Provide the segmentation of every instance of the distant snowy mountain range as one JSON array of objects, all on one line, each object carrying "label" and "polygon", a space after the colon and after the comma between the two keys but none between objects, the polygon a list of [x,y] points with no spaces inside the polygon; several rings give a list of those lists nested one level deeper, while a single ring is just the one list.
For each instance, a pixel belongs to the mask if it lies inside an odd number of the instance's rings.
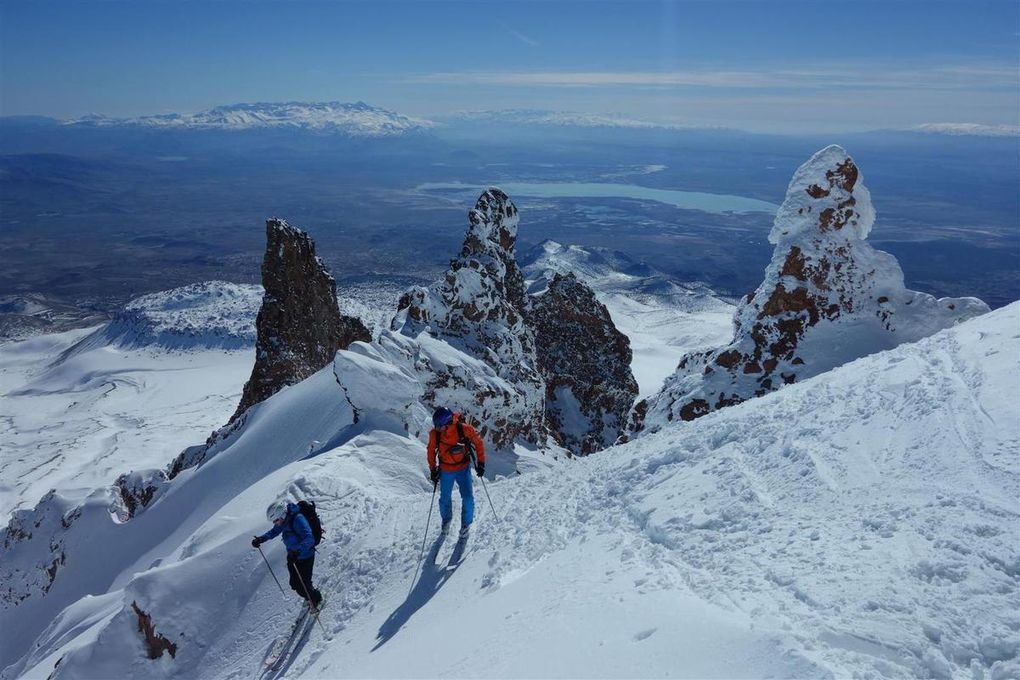
[{"label": "distant snowy mountain range", "polygon": [[491,111],[472,111],[458,112],[443,119],[450,123],[482,123],[597,128],[662,129],[724,129],[716,126],[705,126],[658,122],[640,119],[619,114],[604,114],[532,109],[508,109]]},{"label": "distant snowy mountain range", "polygon": [[105,127],[131,126],[172,129],[246,130],[273,128],[288,128],[342,134],[358,137],[392,137],[428,129],[435,126],[433,122],[406,116],[361,102],[345,103],[335,101],[314,103],[298,102],[238,104],[220,106],[197,113],[186,114],[176,113],[129,118],[113,118],[100,115],[91,115],[66,122],[65,125]]},{"label": "distant snowy mountain range", "polygon": [[930,123],[917,126],[912,131],[933,134],[940,134],[958,136],[1020,137],[1020,126],[1003,124],[997,125],[989,125],[973,123]]},{"label": "distant snowy mountain range", "polygon": [[[496,125],[617,129],[628,130],[726,130],[726,127],[650,120],[628,115],[609,113],[590,113],[536,109],[518,109],[462,111],[437,117],[433,120],[409,116],[361,102],[305,102],[292,101],[247,103],[224,105],[196,113],[173,113],[124,118],[93,114],[62,122],[66,126],[111,128],[126,127],[161,129],[225,130],[292,129],[370,138],[398,136],[440,128],[462,125]],[[1005,137],[1020,135],[1020,126],[1003,124],[993,125],[974,123],[927,123],[898,131],[959,136],[982,136]]]}]

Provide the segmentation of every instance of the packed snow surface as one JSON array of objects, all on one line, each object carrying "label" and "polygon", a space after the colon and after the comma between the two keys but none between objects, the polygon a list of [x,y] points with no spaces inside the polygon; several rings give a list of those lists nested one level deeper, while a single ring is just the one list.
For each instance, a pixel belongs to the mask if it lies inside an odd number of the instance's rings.
[{"label": "packed snow surface", "polygon": [[[240,431],[210,463],[186,473],[145,513],[120,526],[88,510],[76,521],[94,523],[91,535],[106,559],[72,566],[50,595],[74,591],[73,578],[109,584],[54,611],[26,602],[2,612],[4,677],[255,678],[263,653],[296,616],[297,601],[279,591],[249,539],[266,528],[264,507],[282,495],[316,500],[328,531],[316,562],[316,584],[328,594],[321,625],[307,629],[283,667],[280,677],[967,677],[1010,678],[1020,673],[1020,617],[1017,613],[1020,421],[1017,417],[1020,302],[916,342],[869,356],[787,388],[592,456],[493,480],[476,491],[478,515],[466,552],[455,556],[452,541],[437,546],[434,516],[421,571],[416,570],[431,499],[421,440],[403,432],[420,417],[399,412],[406,379],[366,345],[338,353],[339,363],[257,405]],[[156,633],[176,643],[175,658],[146,659],[133,604],[149,616]],[[335,378],[343,374],[347,391],[378,404],[356,425],[347,425],[361,402],[344,399]],[[283,548],[274,541],[265,553],[277,572],[283,572]]]}]

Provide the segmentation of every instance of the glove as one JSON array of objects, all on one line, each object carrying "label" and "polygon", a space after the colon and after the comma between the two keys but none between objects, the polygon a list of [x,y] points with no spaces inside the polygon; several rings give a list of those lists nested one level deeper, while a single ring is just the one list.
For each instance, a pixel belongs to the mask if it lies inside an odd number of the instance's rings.
[{"label": "glove", "polygon": [[266,540],[258,536],[257,536],[252,539],[251,543],[252,547],[257,548]]},{"label": "glove", "polygon": [[293,560],[297,560],[299,554],[299,550],[289,550],[288,549],[287,554],[288,559]]},{"label": "glove", "polygon": [[440,471],[438,467],[434,467],[436,468],[431,468],[430,473],[430,479],[434,485],[439,482],[440,476]]},{"label": "glove", "polygon": [[485,466],[485,462],[479,462],[476,467],[477,476],[481,478],[484,476]]}]

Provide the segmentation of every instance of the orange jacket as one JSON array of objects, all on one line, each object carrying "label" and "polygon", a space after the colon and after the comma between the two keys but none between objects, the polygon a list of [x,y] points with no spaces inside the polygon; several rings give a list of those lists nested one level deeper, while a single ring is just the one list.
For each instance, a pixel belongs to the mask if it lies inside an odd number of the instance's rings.
[{"label": "orange jacket", "polygon": [[[433,429],[430,433],[427,451],[429,468],[433,470],[436,466],[436,459],[438,454],[439,466],[442,471],[452,472],[461,470],[472,463],[465,446],[459,446],[460,442],[458,424],[461,420],[461,414],[455,412],[453,422],[440,433],[437,429]],[[465,438],[472,444],[479,463],[485,463],[485,449],[484,444],[474,428],[465,422],[461,424]]]}]

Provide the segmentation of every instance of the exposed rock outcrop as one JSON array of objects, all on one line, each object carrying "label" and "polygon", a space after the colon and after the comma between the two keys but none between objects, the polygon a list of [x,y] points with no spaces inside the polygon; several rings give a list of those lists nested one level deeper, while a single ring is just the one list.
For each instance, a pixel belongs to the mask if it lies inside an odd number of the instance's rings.
[{"label": "exposed rock outcrop", "polygon": [[425,368],[425,403],[443,404],[466,411],[480,427],[481,433],[497,448],[508,448],[518,438],[534,443],[543,442],[545,435],[543,399],[544,384],[538,370],[534,336],[524,319],[525,301],[524,279],[514,254],[518,222],[518,210],[506,194],[497,188],[490,188],[482,194],[469,214],[469,225],[460,254],[452,260],[444,279],[428,288],[414,287],[401,298],[391,329],[411,338],[424,334],[437,338],[482,361],[494,371],[499,380],[476,381],[474,376],[446,370],[445,366],[432,362]]},{"label": "exposed rock outcrop", "polygon": [[527,320],[535,333],[539,366],[546,383],[546,415],[550,430],[564,447],[576,454],[589,454],[613,444],[623,431],[627,416],[638,393],[638,386],[630,367],[632,356],[629,339],[616,328],[606,307],[597,300],[593,291],[570,274],[564,276],[558,273],[550,280],[546,289],[532,297]]},{"label": "exposed rock outcrop", "polygon": [[8,524],[0,533],[0,550],[5,558],[0,563],[0,608],[5,609],[18,606],[30,596],[40,597],[48,593],[58,574],[68,562],[65,543],[66,531],[80,517],[84,504],[91,502],[110,504],[113,495],[99,489],[83,503],[69,500],[55,491],[48,492],[34,508],[17,510],[12,514]]},{"label": "exposed rock outcrop", "polygon": [[114,483],[115,487],[119,490],[121,504],[117,509],[120,521],[126,521],[132,518],[139,512],[150,505],[166,487],[168,480],[168,474],[162,470],[151,469],[142,471],[136,471],[119,476]]},{"label": "exposed rock outcrop", "polygon": [[303,380],[330,363],[338,350],[347,348],[354,341],[371,341],[371,335],[358,319],[342,316],[338,310],[335,281],[315,252],[314,243],[306,233],[290,225],[284,220],[273,218],[266,221],[267,247],[262,266],[262,281],[265,292],[256,323],[257,333],[256,360],[251,377],[245,386],[235,418],[253,405],[262,401],[286,386]]},{"label": "exposed rock outcrop", "polygon": [[854,359],[924,337],[989,310],[988,306],[974,298],[941,298],[905,289],[902,271],[894,257],[871,247],[866,240],[876,217],[858,166],[841,147],[833,145],[818,152],[796,171],[768,238],[776,247],[762,284],[739,304],[734,316],[735,336],[728,346],[684,357],[662,391],[634,409],[632,429],[657,429],[673,419],[689,420],[828,370]]},{"label": "exposed rock outcrop", "polygon": [[171,658],[175,658],[177,651],[177,645],[156,632],[150,615],[139,608],[137,602],[133,601],[131,606],[138,619],[138,630],[143,637],[148,659],[158,659],[165,653],[169,654]]}]

